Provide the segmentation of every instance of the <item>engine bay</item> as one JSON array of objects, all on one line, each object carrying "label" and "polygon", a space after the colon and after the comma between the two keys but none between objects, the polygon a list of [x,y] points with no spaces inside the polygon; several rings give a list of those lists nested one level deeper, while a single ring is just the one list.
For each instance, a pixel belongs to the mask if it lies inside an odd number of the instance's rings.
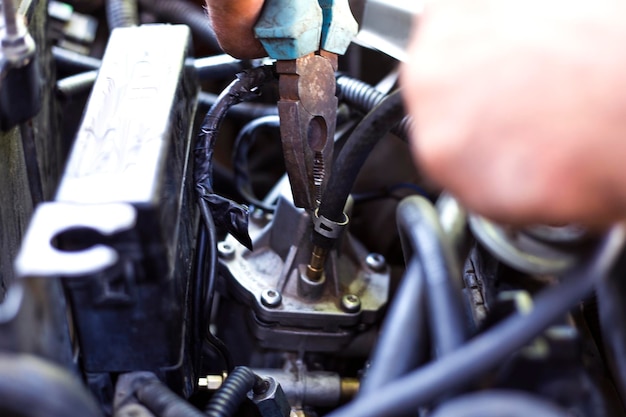
[{"label": "engine bay", "polygon": [[574,225],[539,225],[523,228],[502,225],[467,211],[451,194],[434,186],[415,166],[409,151],[410,120],[405,113],[397,78],[411,21],[419,7],[392,0],[365,0],[348,2],[361,30],[343,54],[314,51],[301,58],[238,60],[221,52],[200,0],[109,0],[22,1],[19,5],[3,0],[2,77],[0,81],[0,192],[0,282],[0,416],[160,417],[193,416],[247,417],[332,416],[512,417],[523,416],[617,417],[625,415],[626,385],[626,288],[623,279],[625,230],[619,225],[601,236]]}]

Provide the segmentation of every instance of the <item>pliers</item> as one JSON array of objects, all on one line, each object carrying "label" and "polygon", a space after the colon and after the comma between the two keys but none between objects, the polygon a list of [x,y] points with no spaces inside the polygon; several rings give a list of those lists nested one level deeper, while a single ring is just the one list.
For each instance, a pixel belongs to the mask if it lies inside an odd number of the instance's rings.
[{"label": "pliers", "polygon": [[271,58],[277,60],[280,100],[278,104],[281,128],[281,137],[287,172],[290,180],[295,205],[314,212],[318,208],[331,168],[337,105],[335,77],[339,55],[345,53],[358,28],[357,22],[352,15],[347,0],[266,0],[259,20],[255,27],[255,33]]}]

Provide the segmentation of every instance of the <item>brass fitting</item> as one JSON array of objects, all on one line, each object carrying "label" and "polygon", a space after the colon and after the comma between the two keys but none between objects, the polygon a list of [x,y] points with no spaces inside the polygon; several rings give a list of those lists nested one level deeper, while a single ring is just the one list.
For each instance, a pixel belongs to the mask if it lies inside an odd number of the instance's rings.
[{"label": "brass fitting", "polygon": [[314,282],[320,281],[324,272],[324,266],[328,251],[327,249],[318,246],[314,246],[313,249],[309,264],[307,266],[306,274],[308,279]]}]

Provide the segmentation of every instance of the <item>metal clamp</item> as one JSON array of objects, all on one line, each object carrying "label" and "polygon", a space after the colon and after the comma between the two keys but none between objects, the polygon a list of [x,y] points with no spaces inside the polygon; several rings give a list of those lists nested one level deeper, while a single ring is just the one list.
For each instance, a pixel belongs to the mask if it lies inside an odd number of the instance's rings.
[{"label": "metal clamp", "polygon": [[349,217],[343,212],[344,220],[341,222],[336,222],[319,215],[319,209],[316,209],[314,213],[313,223],[315,232],[327,238],[332,239],[337,239],[341,234],[344,228],[348,225],[349,221]]}]

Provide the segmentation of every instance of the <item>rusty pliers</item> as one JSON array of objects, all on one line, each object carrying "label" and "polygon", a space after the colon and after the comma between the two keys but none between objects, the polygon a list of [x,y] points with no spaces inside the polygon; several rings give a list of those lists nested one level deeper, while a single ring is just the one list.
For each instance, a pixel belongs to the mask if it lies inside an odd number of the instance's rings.
[{"label": "rusty pliers", "polygon": [[335,73],[337,69],[338,55],[345,53],[358,28],[349,8],[348,0],[265,0],[264,9],[254,31],[270,57],[277,60],[277,70],[280,75],[279,82],[280,100],[278,104],[282,145],[295,205],[313,211],[317,209],[330,173],[336,120],[337,100],[335,93]]}]

